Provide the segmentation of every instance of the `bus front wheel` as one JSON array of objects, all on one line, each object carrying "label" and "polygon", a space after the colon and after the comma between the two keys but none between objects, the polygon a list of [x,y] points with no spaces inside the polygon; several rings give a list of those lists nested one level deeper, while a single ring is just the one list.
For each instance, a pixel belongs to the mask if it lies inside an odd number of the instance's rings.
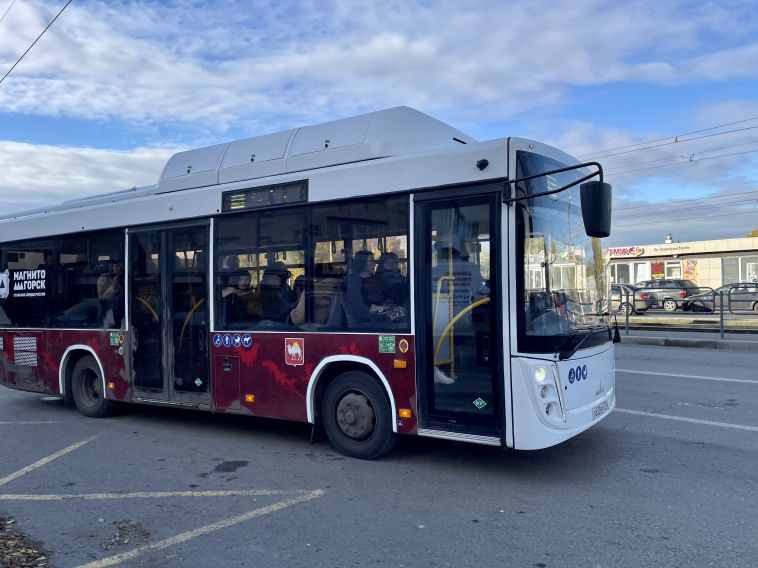
[{"label": "bus front wheel", "polygon": [[71,387],[73,400],[77,409],[86,416],[97,418],[106,416],[111,408],[111,403],[105,399],[103,388],[103,379],[97,362],[91,357],[85,355],[75,364],[72,374]]},{"label": "bus front wheel", "polygon": [[360,371],[351,371],[339,375],[328,387],[323,400],[322,413],[324,429],[333,447],[342,454],[359,459],[374,459],[388,452],[394,445],[396,440],[392,428],[391,408],[385,392],[375,379]]}]

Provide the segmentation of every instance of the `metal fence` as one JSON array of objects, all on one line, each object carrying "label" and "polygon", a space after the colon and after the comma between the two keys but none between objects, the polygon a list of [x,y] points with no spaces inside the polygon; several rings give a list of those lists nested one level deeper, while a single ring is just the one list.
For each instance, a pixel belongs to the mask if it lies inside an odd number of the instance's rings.
[{"label": "metal fence", "polygon": [[[629,288],[622,287],[619,294],[611,293],[609,301],[610,313],[623,314],[625,322],[625,333],[629,335],[630,317],[646,314],[659,314],[690,313],[699,316],[705,316],[714,331],[718,322],[718,330],[723,338],[725,330],[725,316],[739,316],[739,320],[745,322],[758,322],[758,283],[736,283],[722,286],[716,289],[708,287],[668,287],[635,289],[631,294]],[[751,326],[758,333],[758,327]],[[700,324],[698,328],[705,329]]]}]

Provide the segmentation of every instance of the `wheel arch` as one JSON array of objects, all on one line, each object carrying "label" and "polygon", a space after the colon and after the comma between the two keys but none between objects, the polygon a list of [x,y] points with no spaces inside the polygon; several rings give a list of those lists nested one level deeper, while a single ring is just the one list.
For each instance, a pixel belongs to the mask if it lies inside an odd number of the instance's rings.
[{"label": "wheel arch", "polygon": [[329,356],[321,360],[311,374],[306,394],[306,401],[307,419],[309,423],[316,424],[318,403],[322,400],[324,394],[329,384],[340,375],[351,370],[368,371],[375,377],[382,386],[388,398],[392,414],[392,431],[397,434],[397,410],[391,387],[386,377],[373,361],[366,358],[350,355]]},{"label": "wheel arch", "polygon": [[103,383],[103,388],[104,398],[107,394],[104,369],[100,360],[93,348],[89,346],[80,344],[68,346],[62,357],[59,367],[59,387],[60,393],[68,403],[73,401],[71,391],[71,384],[72,374],[74,367],[79,360],[87,355],[91,355],[97,364],[100,371],[100,375]]}]

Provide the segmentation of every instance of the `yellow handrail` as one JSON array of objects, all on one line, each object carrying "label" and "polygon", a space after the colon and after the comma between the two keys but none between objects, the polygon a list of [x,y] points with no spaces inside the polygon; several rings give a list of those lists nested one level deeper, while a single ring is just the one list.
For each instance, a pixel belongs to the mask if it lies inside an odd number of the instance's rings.
[{"label": "yellow handrail", "polygon": [[[437,326],[437,320],[439,309],[439,303],[443,296],[442,290],[442,286],[445,281],[449,281],[448,289],[448,293],[444,294],[448,300],[448,322],[453,316],[454,285],[455,279],[455,275],[449,275],[445,276],[440,276],[437,282],[437,287],[435,297],[433,315],[432,329],[435,330]],[[438,361],[435,355],[435,364],[439,364],[450,363],[451,367],[450,372],[451,376],[455,377],[455,360],[453,354],[453,334],[450,332],[449,339],[451,357],[442,361]]]},{"label": "yellow handrail", "polygon": [[461,310],[448,324],[443,331],[436,347],[434,357],[435,365],[438,365],[437,357],[442,346],[443,341],[447,335],[455,325],[465,314],[482,305],[488,303],[491,299],[489,296],[472,303]]},{"label": "yellow handrail", "polygon": [[155,321],[157,322],[160,320],[156,311],[149,302],[141,297],[137,297],[137,300],[143,304],[148,310],[152,315]]},{"label": "yellow handrail", "polygon": [[187,315],[184,321],[183,325],[181,329],[179,341],[179,350],[180,352],[183,344],[183,340],[186,328],[189,322],[191,317],[194,313],[203,303],[205,299],[201,299],[196,302]]}]

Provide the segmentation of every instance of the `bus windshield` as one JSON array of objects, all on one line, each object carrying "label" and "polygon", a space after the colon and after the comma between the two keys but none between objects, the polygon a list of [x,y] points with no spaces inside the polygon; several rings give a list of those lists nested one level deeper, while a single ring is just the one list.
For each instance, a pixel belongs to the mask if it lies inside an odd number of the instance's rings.
[{"label": "bus windshield", "polygon": [[[586,348],[610,341],[609,324],[603,313],[606,305],[607,286],[600,239],[586,236],[582,219],[579,185],[562,192],[520,201],[517,206],[517,246],[522,260],[517,262],[519,290],[519,350],[524,352],[568,354],[578,347]],[[519,183],[516,188],[518,196],[529,196],[558,188],[587,174],[588,170],[580,169],[537,178]],[[567,165],[531,152],[517,152],[517,178],[525,177],[560,168]]]}]

